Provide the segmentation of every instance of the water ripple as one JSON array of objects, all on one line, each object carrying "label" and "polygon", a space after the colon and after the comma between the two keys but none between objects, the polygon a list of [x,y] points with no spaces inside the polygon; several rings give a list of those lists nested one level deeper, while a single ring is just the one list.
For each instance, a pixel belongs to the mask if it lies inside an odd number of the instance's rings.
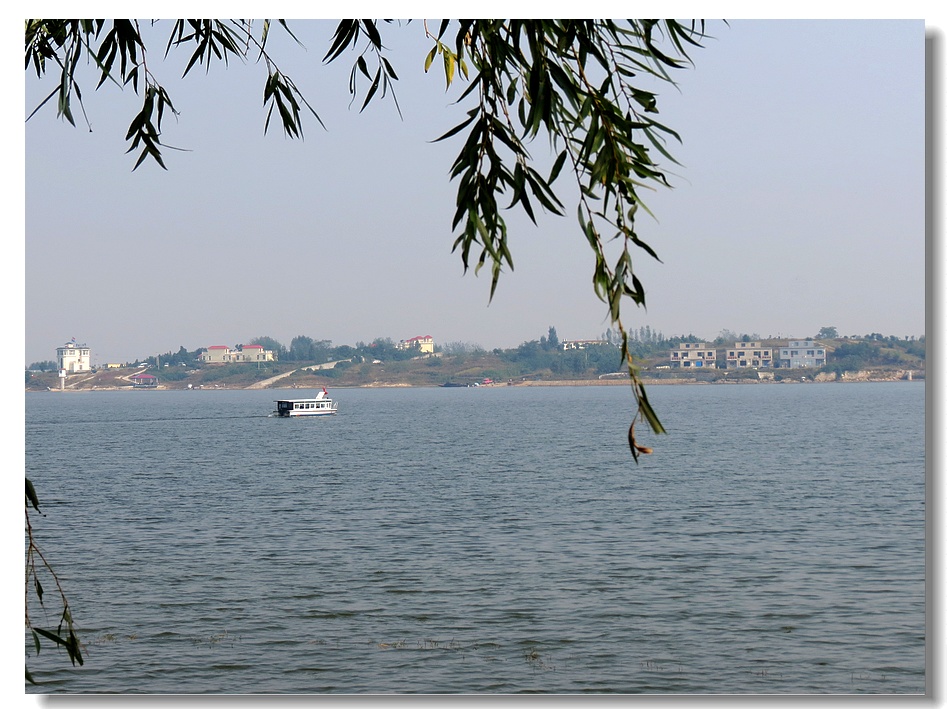
[{"label": "water ripple", "polygon": [[[924,692],[925,626],[923,385],[660,387],[650,395],[672,433],[640,467],[628,462],[620,416],[629,393],[622,388],[351,390],[338,394],[346,409],[328,420],[282,422],[258,414],[272,405],[272,392],[170,392],[128,397],[103,392],[79,396],[27,395],[27,474],[37,483],[46,514],[34,526],[64,581],[87,648],[86,666],[74,669],[55,651],[29,658],[30,669],[46,682],[29,692],[82,693],[836,693],[896,694]],[[889,412],[888,426],[877,431],[872,420],[879,409]],[[749,429],[732,426],[734,420],[756,421]]]}]

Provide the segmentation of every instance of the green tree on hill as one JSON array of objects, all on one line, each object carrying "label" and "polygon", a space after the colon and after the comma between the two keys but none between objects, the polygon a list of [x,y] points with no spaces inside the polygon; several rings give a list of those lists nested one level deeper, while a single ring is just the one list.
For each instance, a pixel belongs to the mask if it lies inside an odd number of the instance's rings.
[{"label": "green tree on hill", "polygon": [[281,360],[285,358],[286,353],[286,349],[283,345],[273,338],[266,336],[260,336],[250,340],[249,344],[261,345],[266,350],[274,351],[277,360]]},{"label": "green tree on hill", "polygon": [[309,336],[300,335],[293,338],[290,344],[289,350],[285,352],[284,358],[289,361],[322,363],[329,361],[333,358],[331,355],[331,341],[327,340],[315,340]]},{"label": "green tree on hill", "polygon": [[558,349],[560,344],[556,329],[554,326],[550,326],[548,330],[548,337],[545,339],[550,349]]}]

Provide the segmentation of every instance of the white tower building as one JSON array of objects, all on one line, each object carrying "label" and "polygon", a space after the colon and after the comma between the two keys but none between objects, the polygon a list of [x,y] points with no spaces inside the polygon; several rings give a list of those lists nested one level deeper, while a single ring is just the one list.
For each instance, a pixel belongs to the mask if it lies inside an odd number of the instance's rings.
[{"label": "white tower building", "polygon": [[73,373],[82,372],[91,370],[91,365],[90,350],[86,344],[77,344],[75,338],[70,339],[72,340],[57,349],[57,361],[60,372]]}]

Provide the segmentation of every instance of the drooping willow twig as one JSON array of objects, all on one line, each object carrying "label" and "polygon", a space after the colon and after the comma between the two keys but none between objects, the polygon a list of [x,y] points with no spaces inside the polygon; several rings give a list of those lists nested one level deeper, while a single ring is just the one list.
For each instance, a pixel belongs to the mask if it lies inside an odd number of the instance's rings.
[{"label": "drooping willow twig", "polygon": [[[41,637],[65,649],[73,665],[84,665],[81,649],[81,645],[75,630],[70,606],[57,574],[36,543],[30,518],[30,506],[40,513],[38,498],[32,483],[27,477],[26,482],[25,525],[27,547],[26,553],[25,594],[25,627],[31,633],[34,647],[37,654],[42,650]],[[30,616],[30,595],[34,594],[41,607],[45,609],[44,596],[45,591],[40,578],[40,570],[52,577],[62,608],[55,630],[35,625]],[[28,668],[26,668],[26,680],[32,683],[36,683]]]}]

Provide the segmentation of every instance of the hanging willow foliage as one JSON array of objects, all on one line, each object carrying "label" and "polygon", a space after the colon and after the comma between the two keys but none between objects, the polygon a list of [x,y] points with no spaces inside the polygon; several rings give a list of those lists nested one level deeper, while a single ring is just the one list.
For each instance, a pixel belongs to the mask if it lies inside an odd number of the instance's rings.
[{"label": "hanging willow foliage", "polygon": [[[690,64],[688,53],[705,39],[702,21],[648,20],[442,20],[435,29],[422,25],[431,47],[423,62],[428,72],[439,57],[448,89],[459,79],[467,84],[457,100],[472,105],[460,122],[437,140],[464,139],[450,174],[457,186],[454,251],[459,251],[465,270],[490,268],[492,300],[503,268],[514,269],[504,211],[519,206],[535,224],[535,207],[560,215],[567,209],[552,185],[564,170],[572,174],[578,189],[577,222],[595,257],[591,283],[618,332],[637,407],[628,430],[629,449],[635,461],[652,450],[637,441],[633,422],[644,419],[655,434],[665,431],[650,403],[629,348],[621,307],[626,298],[643,307],[646,293],[634,270],[633,253],[657,259],[656,251],[638,236],[635,219],[639,209],[648,210],[641,198],[642,190],[670,185],[658,159],[674,162],[666,142],[680,136],[657,120],[657,85],[673,83],[671,72]],[[139,151],[135,169],[149,157],[163,168],[161,129],[166,112],[175,113],[169,94],[150,71],[140,25],[133,20],[26,20],[26,67],[42,77],[53,64],[59,72],[59,82],[35,110],[56,98],[58,115],[75,125],[71,100],[83,101],[74,72],[90,59],[99,71],[99,86],[108,81],[131,86],[144,102],[128,128],[129,152]],[[164,52],[191,49],[184,75],[197,66],[210,67],[214,62],[253,58],[265,65],[265,131],[275,115],[287,136],[301,139],[303,110],[322,122],[290,77],[279,69],[266,45],[274,21],[295,39],[285,20],[175,20]],[[354,51],[349,87],[352,97],[361,96],[361,111],[376,97],[393,96],[397,74],[386,56],[381,29],[390,30],[391,21],[340,20],[322,61],[333,62]],[[541,134],[546,136],[555,156],[548,174],[541,173],[525,145]]]}]

